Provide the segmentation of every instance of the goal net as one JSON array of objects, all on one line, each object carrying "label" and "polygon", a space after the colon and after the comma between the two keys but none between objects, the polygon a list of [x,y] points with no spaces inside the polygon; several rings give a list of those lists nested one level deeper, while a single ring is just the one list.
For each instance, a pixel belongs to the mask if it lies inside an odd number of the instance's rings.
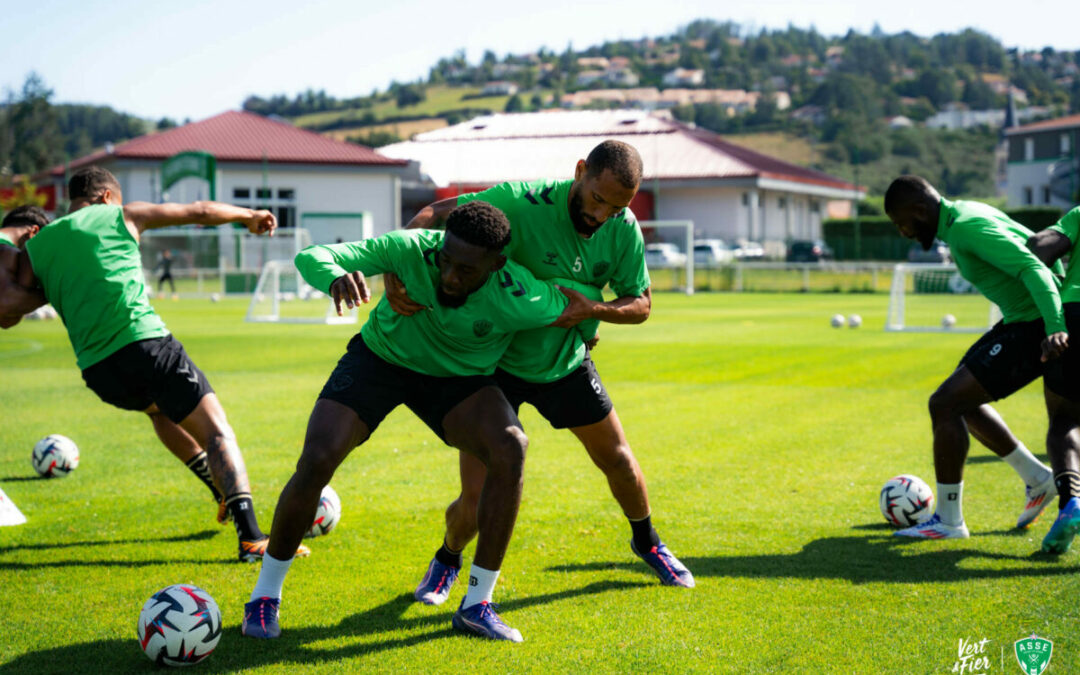
[{"label": "goal net", "polygon": [[639,222],[645,238],[645,258],[653,289],[658,290],[676,290],[690,295],[694,293],[694,221],[684,220],[657,220]]},{"label": "goal net", "polygon": [[272,260],[265,263],[260,274],[249,304],[245,318],[246,322],[349,324],[357,322],[358,310],[343,308],[344,316],[338,316],[331,298],[307,284],[291,261]]},{"label": "goal net", "polygon": [[905,264],[896,265],[891,286],[887,322],[884,328],[888,331],[929,332],[984,332],[1001,318],[1000,310],[960,275],[955,265],[950,263]]}]

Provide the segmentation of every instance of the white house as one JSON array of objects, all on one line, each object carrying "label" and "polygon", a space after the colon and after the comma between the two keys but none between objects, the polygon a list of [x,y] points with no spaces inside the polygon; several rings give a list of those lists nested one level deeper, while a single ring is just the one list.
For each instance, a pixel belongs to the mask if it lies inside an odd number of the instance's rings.
[{"label": "white house", "polygon": [[[373,235],[401,227],[400,177],[408,171],[408,162],[383,156],[364,146],[336,141],[286,123],[244,112],[232,111],[166,131],[147,135],[107,148],[53,169],[49,178],[63,191],[66,172],[94,163],[110,170],[120,182],[125,201],[192,201],[213,198],[238,205],[273,209],[282,227],[308,223],[318,213],[324,223],[351,214],[368,213]],[[216,158],[212,182],[188,176],[163,190],[162,165],[165,160],[187,150],[205,152]]]},{"label": "white house", "polygon": [[615,110],[501,114],[483,116],[457,125],[417,135],[413,140],[379,148],[386,156],[417,161],[421,172],[435,185],[438,198],[479,190],[503,181],[572,176],[576,162],[604,139],[622,140],[638,149],[644,162],[644,180],[632,207],[640,220],[693,220],[696,236],[763,241],[772,253],[779,254],[788,240],[821,238],[821,220],[829,200],[860,200],[865,190],[844,180],[746,149],[707,131],[687,126],[666,116],[651,115],[641,110]]},{"label": "white house", "polygon": [[1080,194],[1080,170],[1077,159],[1077,143],[1080,139],[1080,115],[1072,115],[1006,129],[1007,155],[1005,192],[1009,206],[1046,205],[1069,209],[1075,205]]}]

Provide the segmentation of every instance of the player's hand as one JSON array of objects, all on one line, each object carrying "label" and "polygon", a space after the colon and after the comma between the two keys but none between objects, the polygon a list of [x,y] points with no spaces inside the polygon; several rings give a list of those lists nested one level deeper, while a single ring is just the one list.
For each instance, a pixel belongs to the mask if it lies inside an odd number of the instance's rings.
[{"label": "player's hand", "polygon": [[1046,362],[1059,356],[1068,348],[1068,332],[1061,331],[1053,334],[1044,339],[1041,345],[1042,352],[1041,361]]},{"label": "player's hand", "polygon": [[585,343],[588,350],[594,350],[600,340],[599,334],[597,334]]},{"label": "player's hand", "polygon": [[557,286],[558,290],[562,292],[569,300],[568,304],[558,319],[550,325],[555,327],[570,328],[587,319],[593,318],[595,303],[579,292],[562,286]]},{"label": "player's hand", "polygon": [[243,223],[252,234],[265,234],[272,236],[277,227],[277,221],[275,216],[268,210],[257,210]]},{"label": "player's hand", "polygon": [[383,276],[383,280],[385,291],[385,295],[390,306],[396,313],[405,316],[410,316],[427,308],[423,305],[415,302],[408,295],[404,285],[395,274],[387,272]]},{"label": "player's hand", "polygon": [[336,279],[329,288],[338,315],[343,316],[342,302],[350,309],[358,306],[362,303],[369,303],[371,296],[370,290],[363,274],[359,272],[350,272]]}]

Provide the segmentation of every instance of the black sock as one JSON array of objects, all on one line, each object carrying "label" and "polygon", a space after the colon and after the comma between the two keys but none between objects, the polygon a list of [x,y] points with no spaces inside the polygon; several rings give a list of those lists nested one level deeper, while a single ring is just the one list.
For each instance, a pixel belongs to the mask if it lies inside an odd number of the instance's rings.
[{"label": "black sock", "polygon": [[651,550],[655,546],[659,545],[660,539],[658,534],[651,524],[651,515],[639,520],[629,520],[633,535],[632,534],[635,547],[639,553],[645,553]]},{"label": "black sock", "polygon": [[449,549],[444,538],[444,542],[435,555],[436,560],[445,565],[461,569],[463,563],[462,556],[462,552],[454,552]]},{"label": "black sock", "polygon": [[265,537],[257,522],[253,506],[253,502],[249,493],[238,493],[226,498],[226,506],[233,519],[238,536],[242,541],[256,541]]},{"label": "black sock", "polygon": [[205,451],[200,453],[187,462],[186,465],[210,490],[215,501],[220,502],[222,498],[221,494],[216,488],[213,483],[212,477],[208,466],[207,455]]},{"label": "black sock", "polygon": [[1064,508],[1069,499],[1080,496],[1080,472],[1066,470],[1054,476],[1055,483],[1059,496],[1059,509]]}]

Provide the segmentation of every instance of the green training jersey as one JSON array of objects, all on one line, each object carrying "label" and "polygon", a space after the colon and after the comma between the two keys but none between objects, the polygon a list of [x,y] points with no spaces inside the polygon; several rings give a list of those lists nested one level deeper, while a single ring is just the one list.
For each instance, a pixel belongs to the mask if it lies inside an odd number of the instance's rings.
[{"label": "green training jersey", "polygon": [[1026,243],[1032,231],[1011,219],[999,210],[981,203],[969,201],[949,201],[942,198],[937,236],[948,244],[953,258],[962,276],[1000,308],[1005,323],[1043,319],[1047,335],[1066,330],[1062,310],[1057,281],[1052,273],[1027,247]]},{"label": "green training jersey", "polygon": [[18,247],[12,239],[2,232],[0,232],[0,245],[9,245],[7,246]]},{"label": "green training jersey", "polygon": [[[644,244],[640,228],[632,211],[628,207],[608,220],[587,239],[577,233],[570,218],[569,197],[572,180],[541,180],[530,182],[505,182],[482,192],[458,196],[458,205],[473,200],[484,200],[506,213],[512,227],[511,242],[503,253],[526,268],[539,279],[571,279],[601,290],[608,285],[618,297],[636,297],[642,295],[651,285],[644,259]],[[594,323],[569,329],[547,328],[518,332],[498,366],[529,382],[551,382],[566,376],[581,364],[586,353],[584,342],[595,335]]]},{"label": "green training jersey", "polygon": [[524,268],[508,260],[504,268],[492,274],[481,288],[470,294],[462,307],[449,308],[439,304],[436,297],[439,280],[438,258],[444,236],[442,231],[413,229],[394,231],[373,239],[333,245],[307,247],[296,256],[296,265],[306,282],[326,293],[332,282],[344,274],[355,271],[370,275],[392,272],[405,284],[411,298],[428,308],[408,317],[396,314],[384,296],[371,312],[360,332],[367,346],[387,362],[418,372],[439,377],[491,374],[515,331],[543,326],[556,320],[567,305],[567,300],[553,283],[539,281]]},{"label": "green training jersey", "polygon": [[166,327],[149,303],[138,243],[125,224],[122,206],[92,205],[78,210],[44,227],[26,245],[35,275],[40,281],[45,295],[65,324],[80,368],[85,369],[135,341],[168,335]]},{"label": "green training jersey", "polygon": [[1080,207],[1076,207],[1064,215],[1059,221],[1049,228],[1062,234],[1068,238],[1073,245],[1069,255],[1069,263],[1066,270],[1064,281],[1062,285],[1061,296],[1063,303],[1080,302],[1080,253],[1077,249],[1077,245],[1080,241]]}]

